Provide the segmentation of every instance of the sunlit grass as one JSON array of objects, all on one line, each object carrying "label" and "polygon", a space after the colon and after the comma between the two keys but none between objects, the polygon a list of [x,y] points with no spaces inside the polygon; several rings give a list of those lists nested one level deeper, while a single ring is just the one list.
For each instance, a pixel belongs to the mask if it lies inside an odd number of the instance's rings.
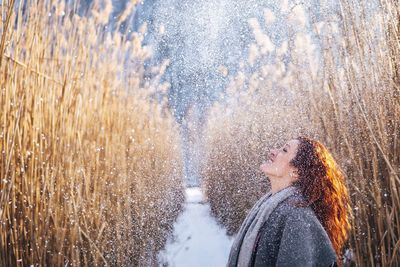
[{"label": "sunlit grass", "polygon": [[0,9],[2,16],[0,26],[2,41],[0,75],[0,171],[1,175],[0,188],[0,266],[7,266],[85,266],[104,265],[131,266],[155,264],[156,254],[163,246],[183,202],[182,169],[177,127],[164,102],[156,101],[152,96],[165,94],[167,86],[158,82],[166,65],[155,68],[151,79],[144,79],[144,62],[152,52],[141,44],[145,28],[128,39],[122,34],[105,32],[101,19],[108,10],[92,10],[93,16],[81,17],[76,14],[73,6],[65,6],[63,1],[53,4],[42,1],[22,1],[11,9],[12,1],[3,1]]},{"label": "sunlit grass", "polygon": [[[294,138],[300,133],[305,133],[321,141],[326,145],[345,172],[351,193],[353,213],[351,236],[347,248],[351,248],[354,254],[353,259],[359,266],[398,266],[400,262],[399,238],[400,234],[400,173],[400,146],[399,142],[400,128],[400,78],[399,73],[400,51],[399,5],[394,1],[382,1],[380,11],[368,14],[362,2],[350,1],[341,1],[341,12],[337,19],[324,24],[314,24],[314,32],[322,43],[323,64],[317,64],[313,55],[316,51],[306,43],[308,38],[303,32],[295,33],[290,43],[276,49],[276,62],[259,67],[253,72],[239,74],[228,89],[227,103],[215,105],[210,114],[207,130],[207,156],[202,169],[207,195],[211,203],[213,213],[228,229],[231,234],[236,232],[251,205],[267,190],[264,176],[257,169],[267,153],[267,147],[282,145],[288,138]],[[262,50],[263,42],[261,35],[256,38],[257,43],[250,51],[249,66],[263,55]],[[290,49],[292,63],[281,73],[280,52]],[[251,21],[253,28],[259,25]],[[256,27],[255,34],[260,34]]]}]

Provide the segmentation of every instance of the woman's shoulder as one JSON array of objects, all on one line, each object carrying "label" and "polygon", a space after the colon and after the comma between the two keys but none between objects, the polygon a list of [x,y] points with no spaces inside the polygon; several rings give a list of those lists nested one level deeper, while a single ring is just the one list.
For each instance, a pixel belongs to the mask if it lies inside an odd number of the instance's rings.
[{"label": "woman's shoulder", "polygon": [[[256,262],[262,262],[269,257],[274,262],[286,262],[285,266],[293,266],[293,264],[297,266],[307,265],[307,261],[312,259],[313,261],[318,262],[330,263],[334,262],[336,256],[328,236],[311,207],[304,205],[304,198],[300,195],[294,195],[289,197],[278,205],[264,224],[261,230]],[[295,260],[295,262],[290,261]]]},{"label": "woman's shoulder", "polygon": [[282,201],[271,214],[269,219],[269,223],[275,222],[282,226],[285,225],[290,225],[294,228],[296,225],[306,227],[312,227],[321,231],[323,231],[323,227],[312,208],[305,204],[305,200],[303,196],[299,194],[295,194]]},{"label": "woman's shoulder", "polygon": [[264,232],[268,235],[279,235],[282,231],[288,219],[291,220],[297,217],[303,217],[302,214],[306,214],[307,217],[312,215],[312,210],[308,207],[300,207],[299,203],[304,203],[304,199],[301,194],[296,193],[296,194],[290,196],[277,205],[271,213],[263,224],[261,228],[261,232],[264,233]]},{"label": "woman's shoulder", "polygon": [[303,214],[308,216],[312,216],[313,212],[312,208],[306,205],[305,198],[299,193],[295,193],[287,198],[279,204],[273,212],[285,217],[288,216],[293,216],[294,214],[298,215]]},{"label": "woman's shoulder", "polygon": [[284,201],[281,207],[277,207],[281,210],[282,216],[281,222],[282,230],[282,238],[288,238],[292,244],[292,239],[296,239],[298,241],[302,240],[307,243],[309,247],[314,247],[319,250],[324,251],[324,255],[334,258],[336,254],[334,252],[332,244],[326,231],[314,211],[310,206],[305,205],[304,197],[301,195],[293,195]]}]

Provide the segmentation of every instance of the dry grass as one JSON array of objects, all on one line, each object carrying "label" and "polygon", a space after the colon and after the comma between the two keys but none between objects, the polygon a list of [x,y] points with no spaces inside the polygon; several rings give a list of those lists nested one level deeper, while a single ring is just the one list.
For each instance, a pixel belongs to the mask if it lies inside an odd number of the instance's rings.
[{"label": "dry grass", "polygon": [[[64,0],[54,4],[43,1],[24,1],[10,9],[11,1],[3,1],[0,10],[2,17],[0,24],[1,35],[0,72],[0,152],[0,171],[1,175],[0,188],[0,266],[91,266],[95,265],[142,266],[155,265],[156,252],[162,247],[183,202],[182,169],[177,128],[164,103],[152,100],[154,95],[164,94],[167,86],[158,82],[165,66],[154,69],[152,79],[144,79],[143,63],[151,54],[149,49],[141,45],[144,32],[134,33],[132,39],[127,40],[123,34],[104,32],[99,18],[105,17],[101,10],[94,12],[98,16],[78,17],[71,6],[64,6]],[[28,8],[23,8],[24,2]]]},{"label": "dry grass", "polygon": [[[361,2],[342,0],[341,9],[338,20],[323,25],[314,23],[315,29],[323,48],[323,60],[321,65],[314,64],[313,50],[306,46],[300,47],[307,38],[303,33],[295,33],[294,42],[288,44],[293,63],[284,71],[288,75],[279,76],[279,53],[275,54],[278,64],[257,67],[255,71],[232,83],[243,92],[229,90],[229,101],[214,107],[210,114],[207,143],[208,153],[203,169],[206,189],[214,214],[233,233],[237,230],[251,205],[265,192],[264,180],[257,168],[265,156],[265,147],[279,145],[287,139],[296,137],[299,132],[308,134],[326,144],[346,174],[351,196],[354,215],[349,246],[354,254],[353,260],[360,266],[400,266],[400,260],[400,173],[400,146],[399,142],[400,128],[400,65],[400,10],[397,1],[382,1],[380,12],[369,14]],[[296,37],[303,41],[296,44]],[[255,61],[252,54],[250,64]],[[258,42],[253,51],[257,52]],[[287,101],[288,105],[279,105]]]}]

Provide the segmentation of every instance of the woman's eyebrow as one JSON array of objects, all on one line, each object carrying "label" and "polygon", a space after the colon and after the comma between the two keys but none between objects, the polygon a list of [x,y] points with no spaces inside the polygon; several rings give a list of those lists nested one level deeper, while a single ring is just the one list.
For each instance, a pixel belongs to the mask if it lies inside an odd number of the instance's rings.
[{"label": "woman's eyebrow", "polygon": [[290,146],[287,142],[285,145],[287,145],[290,149]]}]

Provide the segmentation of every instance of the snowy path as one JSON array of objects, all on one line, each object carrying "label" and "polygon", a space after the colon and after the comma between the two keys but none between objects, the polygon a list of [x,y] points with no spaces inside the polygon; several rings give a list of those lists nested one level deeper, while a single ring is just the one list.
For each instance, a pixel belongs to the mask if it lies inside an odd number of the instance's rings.
[{"label": "snowy path", "polygon": [[174,227],[173,237],[168,239],[165,250],[160,253],[159,258],[161,263],[166,262],[168,267],[215,267],[225,267],[233,239],[226,236],[226,231],[217,224],[214,218],[211,217],[209,204],[203,201],[203,195],[199,187],[186,188],[186,201],[184,210],[178,217]]}]

